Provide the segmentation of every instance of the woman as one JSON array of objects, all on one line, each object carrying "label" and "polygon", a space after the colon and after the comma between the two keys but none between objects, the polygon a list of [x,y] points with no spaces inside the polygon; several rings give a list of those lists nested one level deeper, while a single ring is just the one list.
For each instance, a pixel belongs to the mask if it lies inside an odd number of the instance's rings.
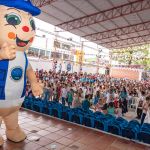
[{"label": "woman", "polygon": [[137,110],[137,118],[140,119],[142,114],[142,108],[143,104],[145,97],[144,99],[145,93],[143,90],[141,93],[141,97],[140,95],[139,100]]},{"label": "woman", "polygon": [[128,112],[127,103],[127,92],[125,87],[123,87],[120,93],[120,98],[123,104],[122,112],[123,114],[127,112]]}]

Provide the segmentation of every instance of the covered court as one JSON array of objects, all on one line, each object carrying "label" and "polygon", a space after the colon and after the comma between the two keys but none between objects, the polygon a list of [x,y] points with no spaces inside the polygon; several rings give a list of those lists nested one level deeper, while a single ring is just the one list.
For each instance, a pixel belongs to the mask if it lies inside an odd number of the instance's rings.
[{"label": "covered court", "polygon": [[[113,51],[114,49],[118,51],[123,48],[131,48],[134,46],[141,46],[144,44],[149,44],[150,40],[150,0],[32,0],[32,2],[42,10],[42,14],[38,18],[46,22],[54,25],[58,27],[62,30],[68,31],[84,38],[97,44],[107,48]],[[9,141],[5,141],[4,147],[0,149],[1,150],[150,150],[149,146],[143,143],[139,143],[131,140],[115,136],[96,130],[90,129],[86,127],[82,127],[78,125],[47,116],[24,109],[20,111],[19,119],[20,118],[19,122],[22,128],[27,132],[28,138],[24,142],[20,143],[13,143]],[[35,136],[40,138],[36,141],[33,141],[29,138]],[[3,137],[6,139],[4,131],[5,126],[2,126],[1,133],[3,133]]]}]

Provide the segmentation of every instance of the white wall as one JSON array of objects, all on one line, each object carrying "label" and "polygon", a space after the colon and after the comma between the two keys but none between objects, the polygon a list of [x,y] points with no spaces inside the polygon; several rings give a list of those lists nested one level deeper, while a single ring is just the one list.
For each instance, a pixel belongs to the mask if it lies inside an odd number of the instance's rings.
[{"label": "white wall", "polygon": [[[49,60],[43,60],[36,58],[28,57],[30,63],[34,70],[39,69],[43,69],[49,71],[51,69],[52,71],[53,67],[53,62]],[[95,66],[90,65],[86,66],[88,65],[83,65],[82,70],[82,72],[92,73],[93,74],[97,72],[97,67]],[[79,64],[73,65],[73,63],[71,63],[72,65],[73,66],[71,71],[69,72],[79,72],[80,66]],[[62,61],[58,62],[58,66],[59,66],[60,62],[62,65],[62,71],[68,71],[66,70],[68,62],[61,62]],[[101,68],[99,69],[99,73],[105,72],[106,71],[101,71],[105,69]],[[57,68],[58,71],[58,67]]]}]

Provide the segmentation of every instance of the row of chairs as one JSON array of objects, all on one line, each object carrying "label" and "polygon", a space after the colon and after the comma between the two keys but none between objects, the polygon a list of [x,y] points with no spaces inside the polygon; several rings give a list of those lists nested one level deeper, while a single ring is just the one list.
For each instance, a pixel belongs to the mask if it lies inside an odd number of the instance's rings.
[{"label": "row of chairs", "polygon": [[23,107],[29,109],[52,116],[72,122],[94,128],[108,132],[131,139],[142,141],[146,143],[150,144],[150,124],[146,124],[146,123],[141,126],[137,120],[128,121],[121,117],[117,118],[116,117],[109,114],[105,115],[103,113],[99,112],[94,112],[90,110],[86,111],[85,111],[81,108],[70,108],[59,103],[54,101],[46,101],[39,99],[26,97],[24,103],[23,102]]}]

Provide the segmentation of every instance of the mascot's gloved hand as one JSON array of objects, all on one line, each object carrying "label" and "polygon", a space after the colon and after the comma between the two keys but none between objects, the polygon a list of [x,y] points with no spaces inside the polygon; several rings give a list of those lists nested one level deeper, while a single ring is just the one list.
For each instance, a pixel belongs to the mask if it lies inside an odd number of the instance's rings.
[{"label": "mascot's gloved hand", "polygon": [[6,43],[4,43],[1,48],[0,51],[0,60],[7,59],[9,59],[10,60],[15,58],[16,56],[16,47],[13,45]]},{"label": "mascot's gloved hand", "polygon": [[36,97],[42,95],[43,91],[43,89],[42,85],[41,85],[37,82],[33,82],[32,84],[31,82],[31,87],[33,95]]}]

